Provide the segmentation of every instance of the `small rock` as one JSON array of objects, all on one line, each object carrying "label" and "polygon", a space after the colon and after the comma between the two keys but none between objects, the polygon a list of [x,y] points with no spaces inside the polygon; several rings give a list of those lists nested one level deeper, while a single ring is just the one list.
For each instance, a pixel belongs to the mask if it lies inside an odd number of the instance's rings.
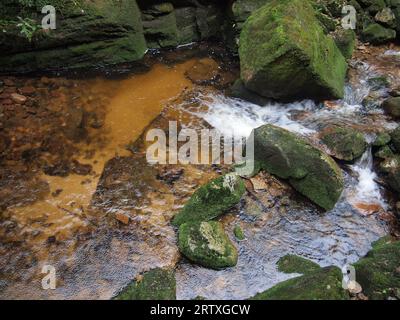
[{"label": "small rock", "polygon": [[30,86],[25,86],[27,87],[23,87],[19,89],[18,90],[21,95],[33,95],[36,91],[36,89],[34,87]]},{"label": "small rock", "polygon": [[123,213],[118,212],[115,214],[115,218],[120,222],[126,225],[128,225],[130,220],[130,217]]},{"label": "small rock", "polygon": [[13,93],[12,95],[11,93],[11,99],[16,103],[20,104],[24,104],[26,101],[27,99],[28,98],[22,95],[17,93]]},{"label": "small rock", "polygon": [[394,118],[400,118],[400,97],[391,97],[383,102],[382,107],[386,113]]}]

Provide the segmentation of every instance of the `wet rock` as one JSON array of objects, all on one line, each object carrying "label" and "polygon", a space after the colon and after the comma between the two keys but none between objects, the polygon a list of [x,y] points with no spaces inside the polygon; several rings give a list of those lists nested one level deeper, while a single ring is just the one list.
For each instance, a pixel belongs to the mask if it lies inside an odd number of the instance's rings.
[{"label": "wet rock", "polygon": [[170,270],[157,268],[144,273],[120,292],[112,299],[119,300],[176,300],[176,283],[174,270]]},{"label": "wet rock", "polygon": [[324,268],[321,268],[308,274],[303,275],[303,276],[287,280],[255,296],[250,300],[348,300],[349,298],[348,294],[342,287],[342,273],[340,269],[336,267],[328,267]]},{"label": "wet rock", "polygon": [[314,14],[314,10],[309,2],[300,0],[282,1],[273,0],[252,14],[245,24],[241,33],[239,50],[241,67],[241,78],[247,88],[263,96],[278,99],[290,99],[304,97],[321,99],[326,98],[341,98],[344,94],[344,83],[347,67],[346,61],[331,37],[325,35],[321,26]]},{"label": "wet rock", "polygon": [[196,62],[194,66],[188,70],[185,74],[186,77],[191,80],[194,84],[203,85],[211,84],[212,82],[216,80],[219,75],[219,68],[218,63],[214,60],[209,58],[205,58]]},{"label": "wet rock", "polygon": [[183,209],[175,216],[172,223],[176,226],[189,222],[207,221],[215,218],[221,215],[238,203],[245,192],[245,186],[241,178],[237,175],[233,173],[230,173],[213,180],[207,184],[199,188],[193,195],[185,205]]},{"label": "wet rock", "polygon": [[363,134],[349,127],[329,126],[323,130],[320,134],[321,141],[331,150],[331,155],[336,158],[340,160],[353,161],[361,156],[365,152],[367,145],[365,138]]},{"label": "wet rock", "polygon": [[394,157],[394,153],[393,152],[390,148],[390,147],[386,145],[382,147],[373,155],[377,158],[385,160]]},{"label": "wet rock", "polygon": [[24,104],[27,100],[28,99],[24,96],[16,93],[12,93],[10,96],[12,100],[16,103],[20,104]]},{"label": "wet rock", "polygon": [[380,300],[392,298],[398,298],[397,293],[400,288],[400,275],[397,271],[400,264],[400,241],[391,241],[390,237],[385,237],[373,244],[373,249],[363,258],[353,265],[356,270],[357,280],[363,288],[363,292],[369,299],[376,300]]},{"label": "wet rock", "polygon": [[241,99],[261,106],[265,106],[269,101],[268,99],[257,94],[247,89],[243,83],[242,79],[237,79],[233,85],[231,87],[228,92],[228,95],[232,97]]},{"label": "wet rock", "polygon": [[289,183],[299,192],[324,209],[329,210],[334,207],[342,192],[344,187],[344,183],[341,170],[332,158],[320,150],[310,145],[307,141],[284,129],[271,125],[265,125],[254,130],[255,156],[255,160],[259,162],[262,168],[272,174],[284,179],[288,179]]},{"label": "wet rock", "polygon": [[391,97],[383,102],[382,107],[386,113],[396,119],[400,118],[400,97]]},{"label": "wet rock", "polygon": [[130,221],[130,217],[127,215],[123,213],[119,212],[118,212],[114,214],[116,215],[115,216],[116,220],[117,220],[122,223],[126,225],[128,225]]},{"label": "wet rock", "polygon": [[184,172],[184,169],[180,168],[175,168],[167,169],[169,168],[164,168],[161,172],[157,174],[157,179],[160,180],[165,181],[167,184],[172,185],[177,181],[180,179]]},{"label": "wet rock", "polygon": [[214,269],[220,269],[234,266],[237,264],[238,254],[236,249],[226,234],[221,223],[214,221],[207,222],[191,222],[182,224],[179,229],[179,248],[183,255],[185,256],[190,260],[202,266]]},{"label": "wet rock", "polygon": [[390,82],[387,76],[380,76],[376,77],[368,78],[368,81],[367,79],[368,84],[371,88],[372,91],[378,91],[384,89],[386,89],[390,87]]},{"label": "wet rock", "polygon": [[83,164],[76,160],[74,160],[72,161],[71,170],[72,172],[78,175],[89,175],[92,170],[92,165],[88,164]]},{"label": "wet rock", "polygon": [[364,41],[369,42],[373,44],[381,44],[394,39],[396,38],[396,31],[391,29],[388,29],[376,23],[372,23],[363,29],[362,38],[363,36]]},{"label": "wet rock", "polygon": [[382,147],[386,145],[391,142],[391,137],[389,133],[385,132],[381,132],[383,133],[379,133],[372,144],[373,147]]},{"label": "wet rock", "polygon": [[309,274],[320,269],[321,267],[316,263],[304,258],[295,255],[289,254],[285,256],[279,259],[278,263],[277,261],[278,269],[281,272],[288,273],[292,273]]},{"label": "wet rock", "polygon": [[95,192],[92,199],[91,203],[93,207],[99,208],[105,211],[126,210],[134,209],[141,206],[146,200],[145,196],[153,190],[161,190],[162,188],[159,181],[155,178],[157,173],[155,169],[147,163],[145,157],[141,158],[123,157],[118,157],[110,160],[106,163]]},{"label": "wet rock", "polygon": [[4,168],[0,170],[0,209],[4,209],[10,206],[23,206],[31,204],[42,199],[50,193],[50,188],[47,182],[35,177],[28,173],[22,172],[17,168],[14,170]]}]

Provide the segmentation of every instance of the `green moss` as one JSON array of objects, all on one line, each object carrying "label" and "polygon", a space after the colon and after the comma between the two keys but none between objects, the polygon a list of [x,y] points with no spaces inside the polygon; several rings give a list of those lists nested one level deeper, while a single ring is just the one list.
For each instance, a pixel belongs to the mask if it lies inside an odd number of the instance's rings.
[{"label": "green moss", "polygon": [[245,239],[245,236],[243,231],[241,227],[239,226],[241,225],[237,225],[235,226],[233,231],[235,236],[237,240],[241,241]]},{"label": "green moss", "polygon": [[244,183],[240,177],[234,173],[230,173],[213,180],[207,184],[199,188],[185,205],[183,209],[175,216],[172,223],[177,226],[187,222],[206,221],[216,218],[238,203],[245,192],[245,187]]},{"label": "green moss", "polygon": [[382,147],[375,153],[375,157],[382,159],[389,159],[395,156],[394,155],[393,151],[390,148],[390,147],[386,145]]},{"label": "green moss", "polygon": [[386,237],[373,245],[373,249],[368,253],[366,257],[357,262],[354,266],[356,270],[356,279],[363,289],[363,293],[371,299],[376,300],[386,299],[390,297],[396,298],[400,289],[400,241],[393,242],[390,238]]},{"label": "green moss", "polygon": [[350,29],[347,29],[339,28],[333,35],[336,45],[346,59],[350,59],[351,58],[355,48],[356,42],[356,35],[354,31]]},{"label": "green moss", "polygon": [[386,132],[381,132],[383,133],[379,133],[375,139],[372,145],[375,147],[382,147],[390,143],[391,139],[390,134]]},{"label": "green moss", "polygon": [[140,280],[134,281],[121,291],[114,299],[117,300],[176,300],[176,286],[175,273],[173,270],[169,270],[158,268],[152,270],[145,273]]},{"label": "green moss", "polygon": [[329,210],[334,207],[341,194],[344,187],[344,183],[341,170],[335,162],[326,154],[312,146],[305,140],[286,130],[272,125],[265,125],[254,130],[255,152],[255,159],[260,162],[263,169],[283,179],[288,179],[291,185],[302,194],[324,209]]},{"label": "green moss", "polygon": [[390,135],[392,142],[397,152],[400,152],[400,126],[393,130]]},{"label": "green moss", "polygon": [[237,264],[238,254],[236,249],[226,234],[221,223],[214,221],[208,222],[195,222],[182,224],[179,229],[179,238],[178,243],[181,253],[190,260],[202,266],[214,269],[220,269],[234,266]]},{"label": "green moss", "polygon": [[319,98],[333,97],[338,98],[343,97],[344,91],[344,83],[347,67],[346,61],[331,37],[325,35],[321,26],[315,15],[314,10],[308,1],[298,0],[272,0],[252,14],[245,23],[240,38],[240,47],[241,77],[247,88],[264,96],[274,98],[314,97]]},{"label": "green moss", "polygon": [[330,149],[334,157],[341,160],[349,161],[353,161],[361,156],[365,152],[367,145],[365,138],[363,134],[349,127],[330,126],[323,131],[321,135],[321,139],[324,144]]},{"label": "green moss", "polygon": [[294,255],[289,254],[285,256],[281,258],[280,258],[277,264],[278,265],[278,269],[280,272],[289,273],[295,273],[308,274],[320,269],[320,266],[316,263],[304,258]]},{"label": "green moss", "polygon": [[347,293],[342,287],[342,273],[340,269],[336,267],[328,267],[319,269],[311,273],[285,281],[253,297],[252,300],[346,300],[350,298]]},{"label": "green moss", "polygon": [[372,23],[367,26],[363,30],[362,36],[364,40],[373,44],[381,44],[394,39],[396,38],[396,31],[391,29],[388,29],[376,23]]}]

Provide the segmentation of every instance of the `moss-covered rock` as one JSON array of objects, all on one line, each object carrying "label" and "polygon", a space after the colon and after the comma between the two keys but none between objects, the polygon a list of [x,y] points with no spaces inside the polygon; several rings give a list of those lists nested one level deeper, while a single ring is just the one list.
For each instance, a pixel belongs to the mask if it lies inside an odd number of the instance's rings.
[{"label": "moss-covered rock", "polygon": [[145,273],[130,284],[114,297],[115,300],[176,300],[176,283],[174,270],[171,270],[156,268]]},{"label": "moss-covered rock", "polygon": [[400,126],[398,127],[390,133],[391,139],[394,146],[396,150],[396,151],[400,153]]},{"label": "moss-covered rock", "polygon": [[356,130],[349,127],[329,126],[322,131],[320,135],[322,141],[331,151],[331,155],[338,159],[346,161],[353,161],[361,156],[365,152],[367,145],[364,135]]},{"label": "moss-covered rock", "polygon": [[288,179],[291,185],[302,194],[324,209],[329,210],[334,207],[342,192],[344,187],[344,183],[341,170],[332,158],[320,150],[310,145],[307,141],[284,129],[271,125],[265,125],[254,130],[255,154],[255,160],[258,161],[263,169],[283,179]]},{"label": "moss-covered rock", "polygon": [[389,146],[386,145],[382,147],[374,154],[376,158],[383,159],[383,160],[392,158],[393,156],[394,158],[394,154],[393,152]]},{"label": "moss-covered rock", "polygon": [[382,107],[386,113],[393,117],[397,119],[400,118],[400,97],[392,97],[390,98],[389,98],[383,102]]},{"label": "moss-covered rock", "polygon": [[[39,28],[30,42],[12,28],[8,29],[0,34],[0,43],[3,49],[0,55],[0,69],[4,72],[26,72],[38,70],[57,69],[69,69],[99,66],[138,60],[142,58],[147,49],[142,27],[140,12],[135,0],[124,1],[118,3],[114,0],[97,0],[92,2],[82,1],[73,1],[80,5],[62,6],[62,12],[57,13],[57,29],[45,31]],[[38,7],[26,7],[22,13],[26,17],[31,17],[38,24],[42,16]],[[59,0],[50,0],[45,4],[52,4],[59,10]]]},{"label": "moss-covered rock", "polygon": [[363,258],[355,264],[357,282],[363,287],[363,293],[371,299],[376,300],[386,299],[390,297],[400,299],[400,241],[392,241],[388,238],[384,238],[373,245],[373,249]]},{"label": "moss-covered rock", "polygon": [[234,173],[230,173],[217,178],[199,188],[185,205],[183,209],[175,216],[172,223],[177,226],[187,222],[206,221],[216,218],[238,203],[245,192],[245,187],[244,183],[240,177]]},{"label": "moss-covered rock", "polygon": [[289,254],[279,259],[277,263],[279,272],[290,273],[294,273],[307,274],[311,273],[320,269],[320,266],[316,263],[304,258],[300,257],[296,255]]},{"label": "moss-covered rock", "polygon": [[350,59],[351,58],[355,48],[356,42],[356,34],[353,30],[349,29],[338,28],[333,35],[336,44],[339,49],[343,55],[346,59]]},{"label": "moss-covered rock", "polygon": [[372,144],[373,147],[382,147],[386,145],[391,142],[391,137],[389,133],[385,132],[382,132],[377,135],[373,143]]},{"label": "moss-covered rock", "polygon": [[340,269],[336,267],[325,267],[305,275],[285,281],[253,297],[252,300],[345,300],[349,299],[349,295],[342,287],[342,273]]},{"label": "moss-covered rock", "polygon": [[365,27],[363,30],[362,36],[364,41],[369,42],[373,44],[381,44],[394,39],[396,38],[396,31],[391,29],[386,28],[376,23],[372,23]]},{"label": "moss-covered rock", "polygon": [[241,34],[239,51],[241,67],[241,78],[247,88],[263,96],[279,99],[284,98],[291,99],[301,97],[324,98],[342,98],[344,93],[344,83],[347,67],[345,59],[331,37],[325,35],[323,29],[315,15],[314,10],[309,1],[295,0],[271,0],[264,6],[257,10],[249,17],[244,26]]},{"label": "moss-covered rock", "polygon": [[179,238],[178,243],[181,253],[193,262],[208,268],[219,269],[235,266],[237,264],[238,256],[237,250],[226,234],[221,223],[214,221],[210,221],[208,222],[192,222],[182,224],[179,229]]},{"label": "moss-covered rock", "polygon": [[241,241],[245,239],[245,235],[241,227],[239,226],[241,225],[237,225],[235,226],[233,231],[235,236],[237,240]]}]

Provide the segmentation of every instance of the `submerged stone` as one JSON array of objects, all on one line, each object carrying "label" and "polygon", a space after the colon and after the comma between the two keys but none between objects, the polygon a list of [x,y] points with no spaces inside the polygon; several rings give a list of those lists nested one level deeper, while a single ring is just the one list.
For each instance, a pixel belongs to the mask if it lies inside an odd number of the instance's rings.
[{"label": "submerged stone", "polygon": [[182,224],[179,229],[179,238],[178,243],[181,253],[193,262],[208,268],[219,269],[235,266],[237,264],[238,256],[237,250],[225,232],[221,223],[214,221],[210,221],[208,222],[192,222]]},{"label": "submerged stone", "polygon": [[348,161],[353,161],[361,156],[365,152],[367,145],[364,135],[356,130],[349,127],[329,126],[322,131],[320,135],[322,142],[332,151],[331,155],[338,159]]},{"label": "submerged stone", "polygon": [[322,268],[308,274],[282,282],[267,290],[254,296],[251,300],[345,300],[349,299],[349,295],[342,287],[342,273],[340,269],[336,267],[328,267]]},{"label": "submerged stone", "polygon": [[320,269],[320,266],[316,263],[302,257],[290,254],[287,255],[279,259],[277,263],[279,272],[289,273],[293,273],[308,274]]},{"label": "submerged stone", "polygon": [[247,88],[263,96],[277,99],[306,97],[311,98],[341,98],[344,94],[344,84],[347,67],[345,59],[331,37],[324,34],[323,28],[316,17],[314,10],[309,1],[297,0],[272,0],[252,14],[246,22],[241,33],[239,50],[241,67],[241,78]]},{"label": "submerged stone", "polygon": [[388,238],[384,238],[374,244],[372,250],[363,258],[354,264],[356,271],[357,280],[363,288],[363,292],[369,299],[378,300],[391,298],[400,299],[400,241],[393,242]]},{"label": "submerged stone", "polygon": [[169,270],[158,268],[156,268],[145,273],[138,279],[134,281],[121,291],[118,295],[113,298],[116,300],[176,300],[176,283],[174,270]]},{"label": "submerged stone", "polygon": [[283,179],[288,179],[290,183],[295,189],[315,203],[326,210],[332,209],[338,200],[344,188],[344,183],[341,170],[332,158],[320,150],[314,147],[305,140],[286,130],[272,125],[265,125],[254,130],[255,154],[255,160],[258,161],[263,169]]},{"label": "submerged stone", "polygon": [[185,205],[183,209],[175,216],[172,223],[177,226],[187,222],[206,221],[216,218],[238,203],[245,192],[245,187],[244,183],[240,177],[234,173],[230,173],[217,178],[199,188]]}]

